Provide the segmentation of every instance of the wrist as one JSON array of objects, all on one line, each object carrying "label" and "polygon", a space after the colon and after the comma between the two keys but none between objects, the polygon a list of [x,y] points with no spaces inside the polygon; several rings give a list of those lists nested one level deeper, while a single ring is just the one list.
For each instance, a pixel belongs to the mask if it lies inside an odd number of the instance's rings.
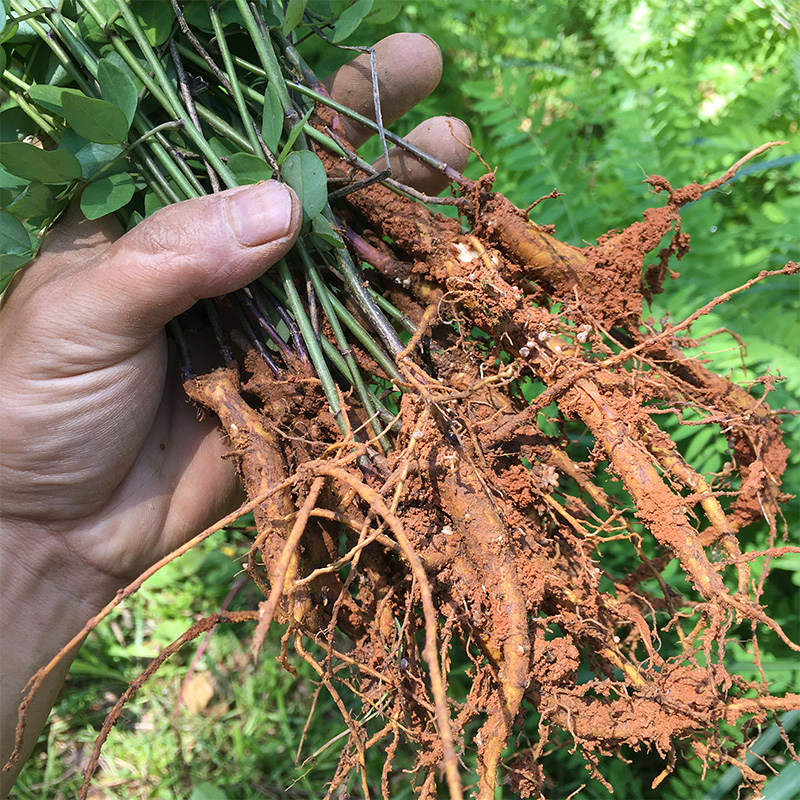
[{"label": "wrist", "polygon": [[21,612],[40,617],[37,607],[57,606],[61,618],[66,614],[87,619],[99,610],[125,583],[120,577],[103,573],[70,544],[70,532],[66,530],[55,530],[44,525],[0,518],[0,589],[2,596]]},{"label": "wrist", "polygon": [[[28,679],[51,660],[113,596],[120,586],[120,580],[100,573],[67,546],[67,535],[59,536],[25,524],[2,520],[0,524],[0,741],[0,769],[11,754],[18,711]],[[77,645],[53,670],[34,697],[27,714],[25,737],[21,755],[14,768],[0,776],[0,797],[4,796],[35,743],[78,647]]]}]

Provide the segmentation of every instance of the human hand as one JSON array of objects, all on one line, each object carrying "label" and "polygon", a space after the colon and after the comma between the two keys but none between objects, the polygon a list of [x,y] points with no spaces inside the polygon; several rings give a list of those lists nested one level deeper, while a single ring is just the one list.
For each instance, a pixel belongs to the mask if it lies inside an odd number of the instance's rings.
[{"label": "human hand", "polygon": [[[168,206],[123,235],[115,220],[87,221],[74,210],[49,234],[37,259],[8,292],[0,316],[0,479],[3,483],[0,575],[2,654],[2,762],[9,755],[19,693],[30,674],[49,660],[121,586],[233,507],[241,489],[224,439],[211,419],[199,421],[171,365],[163,325],[200,299],[234,291],[255,279],[288,251],[297,236],[301,214],[296,196],[284,186],[270,181]],[[437,46],[424,35],[397,34],[376,45],[385,123],[399,117],[436,87],[442,70]],[[467,151],[456,139],[469,142],[469,131],[461,122],[439,118],[419,126],[408,138],[460,171],[466,163]],[[328,79],[333,97],[370,116],[373,90],[361,57]],[[439,193],[446,183],[440,174],[397,153],[390,155],[398,178],[428,193]],[[55,675],[29,715],[27,749],[31,748],[64,673]],[[347,126],[352,144],[359,146],[369,134],[358,126]]]},{"label": "human hand", "polygon": [[[115,221],[87,222],[73,212],[45,242],[41,254],[13,290],[0,316],[5,342],[0,358],[3,379],[1,472],[5,488],[2,513],[23,531],[33,526],[55,552],[67,547],[99,572],[125,582],[229,509],[239,489],[232,463],[222,458],[228,448],[212,420],[200,421],[186,399],[175,370],[168,370],[164,324],[199,299],[232,291],[252,281],[289,250],[301,221],[296,197],[283,186],[268,182],[168,206],[120,238]],[[419,34],[396,34],[376,45],[385,122],[394,121],[432,91],[441,76],[441,56],[434,42]],[[459,169],[466,163],[467,150],[451,135],[454,126],[459,139],[469,139],[469,131],[460,121],[437,118],[418,127],[408,138]],[[360,56],[326,81],[335,99],[368,116],[372,111],[372,91],[367,56]],[[398,178],[428,192],[440,192],[447,179],[426,165],[393,152],[391,159]],[[344,120],[353,145],[361,145],[372,132]]]}]

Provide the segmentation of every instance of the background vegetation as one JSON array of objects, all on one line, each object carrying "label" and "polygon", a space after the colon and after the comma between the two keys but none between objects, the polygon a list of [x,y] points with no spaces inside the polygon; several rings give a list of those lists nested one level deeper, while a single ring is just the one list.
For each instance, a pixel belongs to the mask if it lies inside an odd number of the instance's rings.
[{"label": "background vegetation", "polygon": [[[399,29],[429,33],[444,50],[445,72],[439,91],[394,128],[401,134],[426,116],[448,112],[469,121],[477,150],[497,172],[497,188],[523,208],[556,187],[565,196],[539,204],[534,215],[538,222],[555,224],[559,237],[578,245],[639,218],[644,208],[662,203],[641,180],[655,172],[677,185],[714,178],[745,153],[766,140],[790,141],[743,170],[735,182],[686,209],[682,228],[692,236],[692,252],[676,268],[681,274],[652,305],[652,317],[681,319],[707,301],[758,273],[800,258],[800,193],[798,4],[776,0],[589,0],[580,3],[557,0],[375,0],[373,10],[389,22],[362,26],[349,43],[368,43]],[[176,697],[197,649],[191,647],[171,662],[147,685],[108,741],[93,797],[218,799],[321,796],[338,756],[336,737],[345,727],[337,711],[320,694],[297,767],[294,760],[315,695],[315,685],[300,664],[296,678],[276,664],[279,641],[266,645],[259,665],[253,669],[243,643],[250,630],[216,630],[194,666],[179,709]],[[79,782],[79,771],[107,709],[144,664],[199,616],[220,610],[237,578],[237,556],[247,551],[245,531],[232,529],[158,574],[115,618],[92,635],[76,661],[69,684],[34,757],[15,788],[16,798],[71,797]],[[767,281],[714,310],[691,330],[696,338],[726,327],[740,335],[745,347],[724,331],[697,346],[718,370],[746,383],[769,371],[783,377],[769,400],[774,408],[796,408],[800,389],[799,319],[800,289],[795,276]],[[655,792],[648,787],[663,765],[651,754],[627,753],[632,763],[609,759],[600,766],[619,798],[703,798],[721,776],[701,776],[701,765],[689,759]],[[800,557],[786,557],[773,564],[765,600],[773,616],[796,641],[800,636]],[[607,798],[609,793],[583,770],[581,758],[564,741],[545,762],[551,777],[545,796],[559,800],[587,783],[580,798]],[[798,664],[776,638],[761,633],[766,673],[776,692],[798,691]],[[682,445],[688,458],[708,473],[722,467],[725,445],[709,426],[688,429]],[[796,417],[786,417],[785,428],[793,455],[784,485],[789,492],[800,486],[800,427]],[[303,48],[321,76],[350,55],[310,41]],[[779,743],[767,758],[787,780],[793,767]],[[797,544],[800,510],[796,501],[787,506],[787,532]],[[731,647],[730,658],[749,676],[745,645]],[[254,607],[250,585],[235,595],[231,607]],[[410,776],[397,773],[394,796],[408,797]],[[754,549],[766,534],[755,526],[744,533]],[[312,0],[311,7],[347,6],[342,0]],[[475,158],[466,173],[474,178],[485,170]],[[736,797],[734,788],[715,796]]]}]

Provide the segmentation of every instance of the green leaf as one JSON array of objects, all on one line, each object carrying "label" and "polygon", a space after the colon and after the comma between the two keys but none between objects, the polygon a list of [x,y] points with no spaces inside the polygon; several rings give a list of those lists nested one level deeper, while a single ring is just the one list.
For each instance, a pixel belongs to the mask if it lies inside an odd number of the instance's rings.
[{"label": "green leaf", "polygon": [[113,104],[122,111],[126,118],[129,126],[131,125],[136,111],[138,93],[132,76],[108,58],[102,58],[98,64],[98,79],[103,97],[107,101]]},{"label": "green leaf", "polygon": [[210,137],[208,141],[214,153],[224,159],[238,152],[234,143],[227,139],[215,137]]},{"label": "green leaf", "polygon": [[13,105],[3,109],[0,113],[0,142],[8,142],[21,140],[26,136],[34,133],[38,130],[37,126],[20,107]]},{"label": "green leaf", "polygon": [[83,93],[76,89],[60,87],[55,85],[33,84],[28,91],[28,96],[38,105],[60,116],[64,116],[63,107],[63,95],[67,93],[84,97]]},{"label": "green leaf", "polygon": [[254,155],[246,153],[237,153],[229,158],[227,164],[228,168],[232,171],[238,182],[243,185],[271,179],[273,176],[272,168],[262,159]]},{"label": "green leaf", "polygon": [[126,139],[129,127],[129,123],[124,113],[116,106],[106,101],[68,93],[64,93],[62,100],[65,118],[74,131],[85,139],[102,144],[119,143]]},{"label": "green leaf", "polygon": [[304,221],[311,220],[321,212],[327,201],[327,180],[323,164],[316,154],[308,150],[292,152],[287,156],[282,168],[282,175],[287,184],[299,195],[304,213]]},{"label": "green leaf", "polygon": [[157,194],[153,191],[149,191],[145,194],[144,201],[144,216],[147,217],[164,207],[165,205]]},{"label": "green leaf", "polygon": [[[81,39],[99,43],[108,41],[105,31],[102,29],[91,15],[87,13],[78,14],[77,27],[77,33]],[[118,16],[118,10],[116,4],[116,0],[95,0],[94,4],[95,8],[101,17],[107,21]]]},{"label": "green leaf", "polygon": [[28,253],[32,250],[30,235],[20,220],[6,210],[0,210],[0,253],[11,255],[18,255]]},{"label": "green leaf", "polygon": [[0,44],[4,43],[15,36],[17,32],[19,25],[15,22],[9,22],[4,29],[0,30]]},{"label": "green leaf", "polygon": [[761,209],[767,220],[775,225],[783,225],[787,220],[786,216],[778,204],[774,203],[763,203]]},{"label": "green leaf", "polygon": [[267,147],[273,152],[277,151],[283,129],[283,109],[281,105],[278,93],[271,82],[267,87],[264,99],[264,107],[262,121],[262,136]]},{"label": "green leaf", "polygon": [[496,90],[494,83],[487,81],[467,81],[461,84],[461,90],[466,94],[480,100],[486,100],[495,96]]},{"label": "green leaf", "polygon": [[302,131],[304,126],[313,112],[313,107],[293,126],[288,136],[287,141],[282,150],[277,160],[279,167],[283,162]]},{"label": "green leaf", "polygon": [[19,142],[8,142],[0,150],[0,162],[9,173],[31,181],[38,180],[47,185],[68,183],[81,178],[81,165],[72,153],[59,150],[47,151],[30,144]]},{"label": "green leaf", "polygon": [[121,208],[131,200],[135,190],[135,185],[133,177],[125,172],[111,175],[106,175],[91,183],[85,188],[81,196],[80,206],[83,213],[90,220],[97,219]]},{"label": "green leaf", "polygon": [[[81,178],[87,180],[120,155],[124,148],[118,144],[101,144],[89,141],[78,135],[73,129],[68,129],[62,138],[58,148],[72,153],[78,160],[81,166]],[[124,160],[120,159],[119,167],[112,168],[115,172],[123,170],[125,166]]]},{"label": "green leaf", "polygon": [[0,45],[0,74],[6,69],[7,61],[7,57],[4,48]]},{"label": "green leaf", "polygon": [[368,15],[365,19],[367,23],[375,25],[385,24],[395,19],[399,14],[402,9],[402,3],[390,0],[384,0],[384,2],[379,2],[375,8]]},{"label": "green leaf", "polygon": [[332,39],[333,43],[338,43],[346,39],[358,28],[365,16],[371,11],[374,0],[355,0],[357,1],[343,11],[336,23]]},{"label": "green leaf", "polygon": [[14,199],[7,208],[11,213],[20,218],[27,219],[49,216],[55,207],[53,192],[40,182],[34,181],[27,186],[23,192]]},{"label": "green leaf", "polygon": [[[214,29],[209,19],[208,8],[208,0],[199,1],[193,0],[185,5],[184,15],[189,27],[211,33]],[[223,29],[232,25],[241,29],[244,23],[238,8],[234,2],[218,3],[218,9],[219,19]],[[263,16],[268,28],[279,22],[265,7],[266,3],[260,3],[259,13]],[[275,7],[280,8],[279,2]]]},{"label": "green leaf", "polygon": [[282,27],[282,31],[284,35],[288,35],[302,20],[306,5],[308,0],[290,0],[286,10]]},{"label": "green leaf", "polygon": [[153,0],[133,0],[130,5],[134,14],[150,44],[156,47],[164,43],[169,36],[174,19],[172,8],[170,2],[153,2]]},{"label": "green leaf", "polygon": [[312,219],[312,230],[315,235],[319,236],[322,240],[331,245],[338,248],[345,248],[344,242],[340,235],[335,231],[326,217],[321,214],[319,214]]},{"label": "green leaf", "polygon": [[6,203],[11,202],[13,197],[19,194],[26,186],[29,182],[8,172],[5,168],[0,165],[0,193],[6,193],[2,201],[4,207]]},{"label": "green leaf", "polygon": [[228,796],[223,789],[207,782],[203,782],[194,785],[193,791],[190,800],[228,800]]}]

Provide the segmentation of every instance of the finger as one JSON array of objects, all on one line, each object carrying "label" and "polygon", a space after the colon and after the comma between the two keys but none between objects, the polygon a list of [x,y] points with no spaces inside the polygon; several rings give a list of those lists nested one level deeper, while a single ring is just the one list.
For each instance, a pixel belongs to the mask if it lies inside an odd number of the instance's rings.
[{"label": "finger", "polygon": [[63,266],[76,261],[84,262],[89,258],[99,255],[124,233],[123,227],[112,213],[95,220],[88,220],[81,211],[79,202],[75,200],[59,218],[57,223],[45,238],[40,251],[40,257],[57,257]]},{"label": "finger", "polygon": [[[30,292],[35,286],[47,281],[49,274],[56,270],[63,276],[72,271],[76,266],[102,254],[124,231],[118,220],[112,214],[92,221],[86,219],[80,209],[79,203],[75,201],[70,205],[44,239],[35,264],[16,273],[0,298],[0,308],[4,307],[24,278],[26,292]],[[53,268],[48,267],[43,268],[41,264],[51,264]]]},{"label": "finger", "polygon": [[[46,305],[49,297],[58,298],[61,314],[40,320],[43,335],[62,337],[102,337],[108,347],[110,337],[120,338],[112,349],[119,356],[133,352],[159,334],[166,322],[192,306],[198,299],[220,295],[239,288],[252,281],[289,251],[296,238],[301,220],[301,208],[295,193],[283,184],[269,181],[171,205],[153,214],[116,241],[100,255],[61,270],[61,244],[50,245],[24,278],[8,305],[8,310],[40,288],[47,291],[34,306]],[[106,234],[93,230],[98,237]]]},{"label": "finger", "polygon": [[[459,172],[463,172],[467,164],[472,139],[469,127],[458,118],[441,116],[427,120],[415,128],[404,138],[411,144],[448,165]],[[439,170],[422,161],[405,149],[396,146],[389,149],[388,154],[392,178],[431,196],[437,196],[449,183],[448,178]],[[385,169],[386,160],[382,156],[372,164],[379,169]]]},{"label": "finger", "polygon": [[[432,92],[438,84],[442,73],[442,57],[438,45],[426,35],[413,33],[397,33],[384,38],[375,45],[378,83],[383,123],[388,125],[395,121]],[[371,119],[375,119],[372,79],[369,54],[362,54],[335,72],[324,81],[325,87],[336,101]],[[357,148],[373,134],[371,130],[343,116],[342,120],[348,140]]]}]

